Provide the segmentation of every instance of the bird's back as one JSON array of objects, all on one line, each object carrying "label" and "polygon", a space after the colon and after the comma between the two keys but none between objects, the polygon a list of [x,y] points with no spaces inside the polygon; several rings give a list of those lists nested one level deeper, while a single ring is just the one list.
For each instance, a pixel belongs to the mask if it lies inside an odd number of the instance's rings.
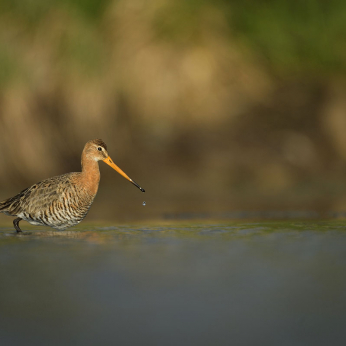
[{"label": "bird's back", "polygon": [[35,225],[46,225],[61,230],[68,228],[77,224],[85,217],[94,199],[95,194],[91,194],[80,183],[81,173],[68,173],[66,174],[50,178],[33,185],[11,198],[0,202],[0,212],[13,216],[17,216]]}]

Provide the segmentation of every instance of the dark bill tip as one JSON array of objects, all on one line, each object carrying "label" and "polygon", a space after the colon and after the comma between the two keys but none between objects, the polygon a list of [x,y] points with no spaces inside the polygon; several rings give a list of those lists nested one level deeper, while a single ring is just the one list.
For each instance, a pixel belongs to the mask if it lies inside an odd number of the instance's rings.
[{"label": "dark bill tip", "polygon": [[131,182],[138,188],[143,192],[145,192],[145,190],[141,187],[134,181],[131,179]]}]

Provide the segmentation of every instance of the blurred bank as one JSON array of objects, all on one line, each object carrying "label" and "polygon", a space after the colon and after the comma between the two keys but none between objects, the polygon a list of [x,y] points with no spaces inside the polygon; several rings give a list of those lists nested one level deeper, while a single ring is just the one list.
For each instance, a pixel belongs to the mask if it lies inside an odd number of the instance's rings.
[{"label": "blurred bank", "polygon": [[[127,173],[147,190],[145,196],[107,167],[101,167],[102,177],[99,195],[91,211],[90,218],[116,218],[147,217],[184,212],[214,212],[267,209],[342,210],[346,207],[346,3],[336,0],[295,1],[283,0],[256,1],[166,0],[84,0],[0,0],[0,199],[4,199],[35,182],[51,176],[80,169],[80,155],[86,140],[100,137],[106,142],[113,160]],[[143,209],[142,200],[148,201]]]}]

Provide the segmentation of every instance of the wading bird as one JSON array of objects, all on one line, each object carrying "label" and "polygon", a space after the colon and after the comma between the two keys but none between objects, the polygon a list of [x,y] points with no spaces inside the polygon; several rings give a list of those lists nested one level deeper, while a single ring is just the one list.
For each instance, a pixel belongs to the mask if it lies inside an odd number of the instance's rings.
[{"label": "wading bird", "polygon": [[49,226],[57,230],[63,230],[76,225],[82,221],[86,216],[97,193],[100,179],[100,174],[98,162],[101,160],[114,169],[143,192],[146,191],[125,174],[118,166],[114,164],[108,153],[106,144],[100,139],[87,141],[83,150],[81,160],[82,172],[73,172],[50,178],[33,185],[13,197],[0,202],[0,212],[10,216],[15,216],[13,223],[17,233],[22,232],[19,226],[19,221],[24,220],[34,225],[38,225]]}]

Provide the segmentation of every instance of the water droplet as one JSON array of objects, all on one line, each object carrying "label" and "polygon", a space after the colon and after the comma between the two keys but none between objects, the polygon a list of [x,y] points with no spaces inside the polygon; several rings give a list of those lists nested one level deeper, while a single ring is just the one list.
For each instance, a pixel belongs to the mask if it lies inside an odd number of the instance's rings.
[{"label": "water droplet", "polygon": [[146,202],[144,200],[142,204],[144,207],[146,204]]}]

